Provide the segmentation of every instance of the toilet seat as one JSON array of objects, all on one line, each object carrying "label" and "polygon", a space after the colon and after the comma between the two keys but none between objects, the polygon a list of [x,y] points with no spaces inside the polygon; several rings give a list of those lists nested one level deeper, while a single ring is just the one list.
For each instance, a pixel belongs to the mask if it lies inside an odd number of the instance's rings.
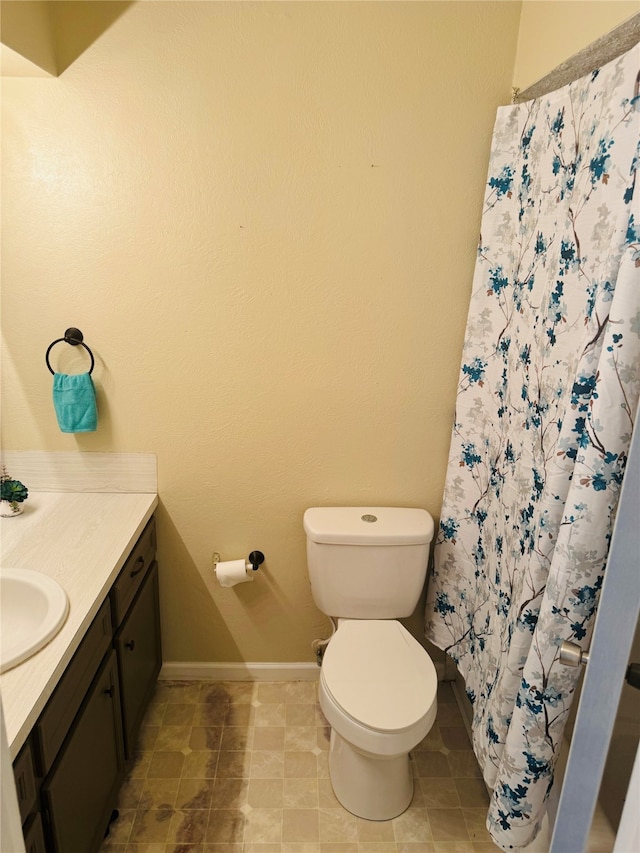
[{"label": "toilet seat", "polygon": [[346,738],[356,745],[374,752],[379,751],[382,743],[386,743],[383,753],[392,754],[413,748],[427,733],[434,721],[436,710],[437,677],[434,665],[425,650],[397,620],[343,620],[327,647],[322,663],[320,699],[330,723]]}]

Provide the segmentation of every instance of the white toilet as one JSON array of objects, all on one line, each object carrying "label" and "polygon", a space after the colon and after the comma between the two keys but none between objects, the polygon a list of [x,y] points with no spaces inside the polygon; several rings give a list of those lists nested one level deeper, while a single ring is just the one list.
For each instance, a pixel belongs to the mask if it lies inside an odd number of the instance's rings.
[{"label": "white toilet", "polygon": [[308,566],[314,602],[326,614],[337,619],[338,628],[325,649],[319,684],[319,703],[331,727],[329,766],[332,787],[339,802],[354,815],[371,820],[389,820],[405,811],[413,797],[413,779],[408,754],[428,733],[436,717],[437,678],[435,668],[426,651],[396,619],[412,615],[423,589],[434,526],[432,517],[423,509],[388,507],[322,507],[308,509],[304,516]]}]

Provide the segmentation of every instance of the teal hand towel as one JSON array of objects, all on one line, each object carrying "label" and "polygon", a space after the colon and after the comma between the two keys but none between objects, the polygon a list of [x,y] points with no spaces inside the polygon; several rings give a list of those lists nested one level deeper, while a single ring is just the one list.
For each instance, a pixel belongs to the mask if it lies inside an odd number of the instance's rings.
[{"label": "teal hand towel", "polygon": [[60,430],[65,433],[91,432],[97,429],[97,413],[95,389],[89,373],[67,375],[55,372],[53,382],[53,401]]}]

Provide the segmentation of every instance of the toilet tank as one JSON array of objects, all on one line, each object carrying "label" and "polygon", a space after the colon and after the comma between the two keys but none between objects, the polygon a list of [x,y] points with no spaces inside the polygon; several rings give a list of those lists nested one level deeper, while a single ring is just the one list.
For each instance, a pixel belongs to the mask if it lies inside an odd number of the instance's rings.
[{"label": "toilet tank", "polygon": [[426,510],[414,508],[386,507],[318,507],[307,509],[304,515],[304,527],[307,538],[307,560],[313,598],[320,610],[330,616],[360,619],[391,619],[409,616],[415,609],[423,588],[427,571],[429,547],[434,531],[433,519]]}]

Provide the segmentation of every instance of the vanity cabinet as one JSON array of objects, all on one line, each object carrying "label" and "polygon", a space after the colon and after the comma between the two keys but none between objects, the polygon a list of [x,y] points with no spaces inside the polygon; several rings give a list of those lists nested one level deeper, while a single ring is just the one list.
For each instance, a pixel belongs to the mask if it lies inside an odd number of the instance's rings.
[{"label": "vanity cabinet", "polygon": [[100,847],[117,799],[117,793],[132,755],[142,719],[155,685],[161,662],[155,522],[153,517],[142,533],[14,763],[14,771],[27,853],[93,853]]}]

